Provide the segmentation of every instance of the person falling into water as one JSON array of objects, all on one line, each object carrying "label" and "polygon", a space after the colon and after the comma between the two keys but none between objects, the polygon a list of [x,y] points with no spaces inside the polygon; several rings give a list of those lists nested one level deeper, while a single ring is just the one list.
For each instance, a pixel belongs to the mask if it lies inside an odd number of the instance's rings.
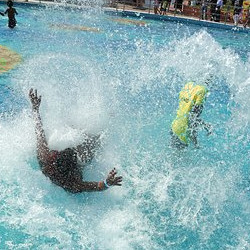
[{"label": "person falling into water", "polygon": [[42,171],[45,176],[49,177],[52,182],[57,185],[72,193],[77,193],[87,191],[102,191],[111,186],[121,186],[122,178],[121,176],[116,176],[117,173],[115,168],[111,170],[107,177],[104,181],[94,182],[86,182],[82,180],[81,165],[77,161],[79,158],[85,165],[91,161],[95,154],[97,148],[100,143],[100,136],[87,136],[87,139],[82,144],[72,148],[68,148],[62,151],[50,150],[48,145],[42,125],[39,109],[41,101],[41,96],[38,97],[37,90],[30,89],[29,95],[32,106],[32,111],[35,124],[35,130],[37,138],[37,157]]},{"label": "person falling into water", "polygon": [[6,14],[8,14],[9,21],[8,22],[8,26],[9,28],[13,28],[15,27],[17,22],[16,23],[15,15],[19,15],[18,14],[15,8],[13,8],[13,3],[12,1],[8,1],[7,4],[7,5],[9,8],[3,13],[0,12],[0,13],[3,17]]},{"label": "person falling into water", "polygon": [[[208,91],[206,87],[202,85],[197,85],[193,82],[188,82],[181,91],[179,95],[179,107],[177,111],[177,115],[175,119],[172,123],[171,132],[171,145],[177,148],[182,149],[188,146],[191,141],[198,148],[197,136],[198,130],[201,127],[207,131],[208,135],[211,134],[211,125],[203,121],[200,117],[203,110],[203,105]],[[205,83],[209,84],[209,80]]]}]

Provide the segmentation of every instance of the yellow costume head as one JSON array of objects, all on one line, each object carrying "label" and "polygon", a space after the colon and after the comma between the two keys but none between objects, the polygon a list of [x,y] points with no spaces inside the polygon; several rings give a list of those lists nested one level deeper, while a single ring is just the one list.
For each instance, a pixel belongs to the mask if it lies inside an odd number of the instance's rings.
[{"label": "yellow costume head", "polygon": [[205,99],[207,92],[208,92],[206,87],[201,85],[195,85],[194,82],[188,82],[181,91],[179,95],[179,107],[177,111],[177,115],[175,120],[173,121],[172,126],[172,132],[176,135],[177,135],[180,140],[186,144],[188,143],[187,133],[189,121],[189,114],[193,107],[197,105],[202,105]]}]

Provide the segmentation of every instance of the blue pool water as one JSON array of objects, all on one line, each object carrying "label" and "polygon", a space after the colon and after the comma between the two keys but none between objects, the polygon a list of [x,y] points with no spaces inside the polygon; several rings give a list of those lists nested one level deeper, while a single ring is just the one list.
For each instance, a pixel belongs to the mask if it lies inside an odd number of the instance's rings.
[{"label": "blue pool water", "polygon": [[[127,18],[123,20],[142,21],[141,25],[123,22],[119,16],[106,14],[99,8],[81,10],[59,7],[42,7],[26,5],[16,5],[18,25],[13,31],[6,27],[7,18],[0,18],[0,43],[21,54],[22,62],[18,67],[0,76],[0,141],[1,145],[0,164],[0,249],[250,249],[249,192],[249,130],[250,50],[249,33],[204,28],[177,23]],[[84,179],[89,180],[103,180],[111,168],[116,167],[124,179],[124,186],[111,188],[105,192],[73,195],[52,184],[40,171],[36,160],[34,127],[27,93],[31,87],[37,88],[42,97],[41,114],[45,131],[51,148],[62,149],[81,142],[81,132],[102,133],[103,145],[94,161],[84,169]],[[169,148],[169,130],[178,105],[178,94],[184,83],[191,80],[201,83],[211,75],[213,79],[202,117],[213,125],[213,134],[208,138],[203,130],[199,132],[200,149],[189,148],[181,153]],[[58,29],[59,24],[84,26],[98,29],[100,33]]]}]

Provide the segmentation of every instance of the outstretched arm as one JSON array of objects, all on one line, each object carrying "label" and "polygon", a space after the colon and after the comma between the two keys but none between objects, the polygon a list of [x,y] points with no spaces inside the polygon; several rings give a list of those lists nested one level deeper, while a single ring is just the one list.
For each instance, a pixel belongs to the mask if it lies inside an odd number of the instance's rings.
[{"label": "outstretched arm", "polygon": [[35,123],[35,130],[37,138],[37,153],[38,159],[41,163],[45,163],[46,162],[48,158],[49,150],[45,135],[42,125],[41,119],[39,111],[39,107],[41,102],[41,96],[38,97],[37,95],[37,91],[36,89],[34,93],[33,90],[34,89],[30,89],[29,95],[32,105],[32,110],[33,116]]},{"label": "outstretched arm", "polygon": [[112,186],[121,186],[122,178],[122,176],[116,176],[117,172],[115,168],[112,170],[111,170],[106,180],[98,182],[83,182],[75,188],[75,192],[83,192],[98,191],[102,191],[107,189]]}]

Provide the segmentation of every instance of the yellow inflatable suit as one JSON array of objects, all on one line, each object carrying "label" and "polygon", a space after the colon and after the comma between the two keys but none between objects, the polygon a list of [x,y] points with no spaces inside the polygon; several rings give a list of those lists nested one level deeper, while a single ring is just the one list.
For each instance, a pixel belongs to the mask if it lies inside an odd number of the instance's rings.
[{"label": "yellow inflatable suit", "polygon": [[194,82],[188,82],[181,91],[179,95],[179,107],[177,111],[177,115],[175,120],[173,121],[172,126],[172,131],[183,143],[188,144],[187,131],[188,131],[189,119],[189,114],[192,109],[195,105],[199,105],[203,104],[204,101],[207,93],[208,92],[206,87],[201,85],[195,85]]}]

